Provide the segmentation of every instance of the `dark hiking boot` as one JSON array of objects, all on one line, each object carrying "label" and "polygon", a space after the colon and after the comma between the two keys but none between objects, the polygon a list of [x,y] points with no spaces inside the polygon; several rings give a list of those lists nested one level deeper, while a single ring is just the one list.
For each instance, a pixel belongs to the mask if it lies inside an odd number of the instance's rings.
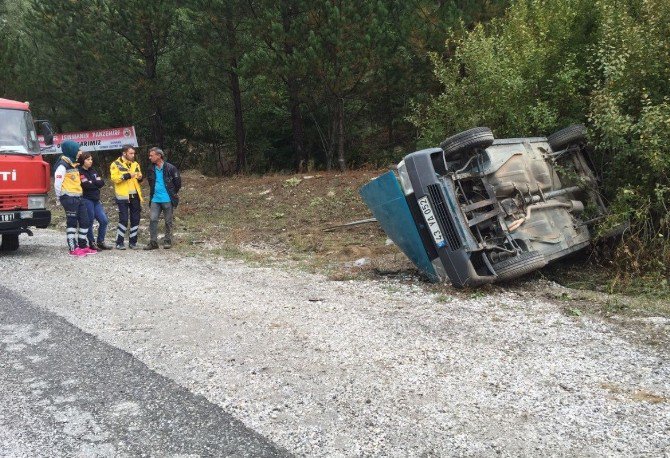
[{"label": "dark hiking boot", "polygon": [[171,240],[164,240],[163,243],[163,247],[164,249],[168,249],[172,248],[172,245]]},{"label": "dark hiking boot", "polygon": [[142,249],[147,250],[151,250],[158,249],[159,247],[157,242],[155,241],[151,241]]}]

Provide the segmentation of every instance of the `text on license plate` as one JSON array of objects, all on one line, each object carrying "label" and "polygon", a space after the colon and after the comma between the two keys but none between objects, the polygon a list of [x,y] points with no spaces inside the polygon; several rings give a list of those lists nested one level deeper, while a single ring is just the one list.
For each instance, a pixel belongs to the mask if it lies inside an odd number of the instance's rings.
[{"label": "text on license plate", "polygon": [[443,236],[427,196],[425,196],[418,199],[418,203],[422,213],[428,225],[429,231],[433,239],[438,247],[441,247],[445,245],[444,237]]},{"label": "text on license plate", "polygon": [[13,221],[14,219],[14,213],[1,213],[0,216],[0,222],[4,222]]}]

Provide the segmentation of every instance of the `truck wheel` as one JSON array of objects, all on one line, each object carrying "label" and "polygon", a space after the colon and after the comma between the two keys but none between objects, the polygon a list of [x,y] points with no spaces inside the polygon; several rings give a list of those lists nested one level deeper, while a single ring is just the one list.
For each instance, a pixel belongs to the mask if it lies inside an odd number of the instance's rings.
[{"label": "truck wheel", "polygon": [[543,255],[534,251],[529,252],[523,252],[517,255],[494,264],[492,264],[493,269],[497,275],[497,281],[500,282],[508,281],[519,277],[544,267],[547,263]]},{"label": "truck wheel", "polygon": [[2,237],[2,243],[0,246],[0,251],[6,252],[15,251],[19,248],[19,234],[3,234]]},{"label": "truck wheel", "polygon": [[559,151],[572,144],[586,142],[586,129],[584,125],[571,125],[552,134],[547,139],[549,144],[554,151]]},{"label": "truck wheel", "polygon": [[477,127],[460,133],[445,139],[440,145],[444,152],[445,158],[449,159],[457,156],[461,153],[477,149],[484,149],[493,144],[494,138],[492,131],[487,127]]}]

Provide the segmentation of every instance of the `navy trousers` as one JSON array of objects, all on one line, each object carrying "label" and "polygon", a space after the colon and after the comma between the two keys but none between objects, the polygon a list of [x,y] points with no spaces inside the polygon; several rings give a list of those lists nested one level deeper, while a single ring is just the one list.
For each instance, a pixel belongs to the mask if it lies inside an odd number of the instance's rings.
[{"label": "navy trousers", "polygon": [[141,206],[139,196],[135,194],[130,196],[129,200],[121,200],[117,199],[117,203],[119,211],[119,221],[117,231],[117,245],[123,245],[126,234],[129,236],[129,244],[133,246],[137,244],[138,233],[141,210]]},{"label": "navy trousers", "polygon": [[87,235],[91,222],[87,210],[82,197],[63,195],[60,198],[60,202],[64,209],[66,214],[66,231],[68,247],[70,251],[78,247],[83,248],[87,247]]}]

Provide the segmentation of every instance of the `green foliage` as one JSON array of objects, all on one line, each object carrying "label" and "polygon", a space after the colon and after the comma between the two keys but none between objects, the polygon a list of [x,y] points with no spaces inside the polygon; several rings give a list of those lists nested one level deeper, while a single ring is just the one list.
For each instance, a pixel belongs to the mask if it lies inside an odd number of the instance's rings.
[{"label": "green foliage", "polygon": [[16,58],[13,52],[15,49],[15,33],[13,33],[13,29],[16,23],[15,18],[6,0],[0,0],[0,68],[3,68],[3,72],[0,75],[0,93],[10,93],[11,82],[14,75],[12,73],[13,62]]},{"label": "green foliage", "polygon": [[431,54],[437,78],[443,86],[443,91],[426,106],[417,106],[411,120],[420,128],[423,145],[433,145],[449,135],[476,126],[490,126],[498,136],[536,135],[583,118],[586,106],[584,72],[579,66],[583,61],[584,49],[579,48],[576,36],[588,28],[591,21],[590,2],[579,0],[559,0],[548,2],[541,0],[516,1],[503,18],[494,20],[487,25],[480,24],[464,35],[453,33],[446,44],[447,49],[454,49],[453,58],[446,60],[436,53]]},{"label": "green foliage", "polygon": [[284,181],[283,186],[284,187],[295,187],[301,183],[302,181],[302,179],[296,177],[292,177]]},{"label": "green foliage", "polygon": [[593,157],[603,181],[604,192],[611,202],[612,215],[602,229],[610,228],[630,219],[632,227],[618,255],[629,272],[656,270],[667,276],[670,259],[670,224],[668,213],[670,182],[670,3],[664,0],[634,0],[623,2],[616,0],[516,0],[503,16],[462,35],[454,33],[445,45],[454,56],[446,59],[435,52],[431,54],[436,76],[442,86],[442,92],[426,104],[416,104],[410,119],[419,129],[422,144],[433,145],[449,135],[479,125],[490,126],[498,136],[544,135],[572,123],[587,122],[595,151]]},{"label": "green foliage", "polygon": [[569,308],[565,310],[569,316],[579,317],[582,316],[583,312],[580,309],[576,308]]},{"label": "green foliage", "polygon": [[629,3],[625,8],[612,2],[598,2],[601,28],[592,49],[594,63],[587,69],[594,77],[589,118],[594,127],[598,151],[607,167],[603,171],[607,191],[613,197],[614,219],[630,218],[634,224],[625,244],[617,254],[627,267],[626,272],[653,271],[667,277],[670,258],[670,223],[668,219],[670,160],[668,141],[670,137],[670,24],[670,6],[666,1],[650,0]]}]

